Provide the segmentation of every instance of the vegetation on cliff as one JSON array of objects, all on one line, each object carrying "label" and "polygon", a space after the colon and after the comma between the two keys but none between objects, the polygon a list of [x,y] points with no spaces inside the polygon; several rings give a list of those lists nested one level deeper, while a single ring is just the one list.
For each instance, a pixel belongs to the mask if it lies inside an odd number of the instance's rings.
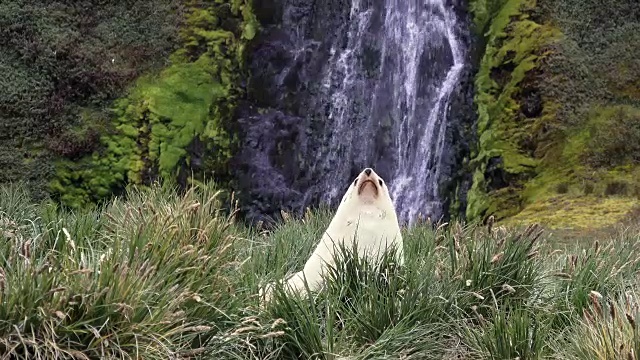
[{"label": "vegetation on cliff", "polygon": [[469,193],[467,213],[468,219],[481,219],[491,215],[511,221],[528,221],[533,216],[551,226],[571,227],[606,226],[621,219],[632,210],[640,194],[639,131],[640,90],[638,80],[640,65],[632,50],[640,46],[638,37],[640,8],[633,1],[617,0],[603,7],[597,1],[549,0],[478,0],[473,2],[471,8],[475,15],[475,27],[485,39],[484,53],[476,79],[475,101],[478,109],[478,145],[470,165],[475,169],[473,186]]},{"label": "vegetation on cliff", "polygon": [[22,0],[3,0],[0,5],[0,132],[0,184],[18,181],[28,181],[35,197],[40,198],[47,196],[49,179],[55,175],[54,160],[62,157],[73,159],[93,151],[98,139],[104,132],[110,102],[121,94],[124,87],[143,73],[163,67],[177,40],[179,23],[184,9],[177,0],[124,1],[54,1],[38,2]]},{"label": "vegetation on cliff", "polygon": [[[120,192],[128,185],[148,185],[159,179],[170,179],[185,183],[187,177],[194,175],[201,177],[212,172],[227,174],[227,162],[231,155],[233,136],[228,130],[237,97],[241,95],[245,45],[255,36],[258,25],[248,0],[232,0],[208,4],[193,2],[188,8],[185,23],[180,32],[181,47],[171,55],[169,66],[158,73],[147,74],[138,79],[125,97],[116,101],[112,118],[100,139],[102,145],[90,155],[76,161],[64,160],[58,162],[56,176],[51,185],[52,194],[64,204],[75,208],[103,199],[110,194]],[[86,118],[86,124],[94,124],[96,119]]]},{"label": "vegetation on cliff", "polygon": [[558,249],[558,243],[534,227],[518,232],[502,228],[464,227],[456,223],[438,226],[422,223],[403,231],[406,260],[401,268],[387,262],[354,261],[349,248],[339,254],[336,268],[327,274],[328,286],[311,297],[285,296],[277,290],[275,301],[261,310],[257,296],[259,286],[300,269],[334,214],[326,210],[309,211],[303,219],[288,218],[270,232],[246,227],[226,215],[216,187],[204,183],[179,195],[166,186],[131,190],[124,200],[114,199],[95,210],[65,211],[50,203],[32,203],[22,187],[0,187],[0,318],[0,353],[14,359],[142,358],[147,359],[320,359],[324,358],[377,359],[431,359],[454,358],[493,359],[585,359],[606,358],[627,359],[640,352],[638,293],[640,229],[635,228],[580,248]]},{"label": "vegetation on cliff", "polygon": [[187,176],[214,172],[224,175],[233,138],[227,127],[238,96],[242,93],[244,50],[246,43],[255,36],[258,26],[249,0],[233,0],[212,2],[167,0],[154,0],[142,2],[52,1],[41,6],[20,0],[8,0],[0,5],[0,69],[4,75],[0,81],[0,183],[27,181],[35,198],[43,198],[51,195],[63,203],[76,208],[120,192],[129,184],[148,184],[161,176],[184,182]]},{"label": "vegetation on cliff", "polygon": [[[75,209],[123,192],[128,184],[147,185],[163,177],[185,185],[193,174],[199,179],[211,173],[224,182],[235,140],[230,119],[243,90],[245,49],[259,28],[250,0],[191,1],[153,0],[145,2],[51,1],[38,7],[25,0],[10,0],[0,3],[0,70],[7,75],[0,79],[0,155],[0,184],[26,179],[37,199],[49,195]],[[636,55],[640,42],[640,7],[632,0],[612,0],[605,7],[597,0],[472,0],[471,5],[476,33],[482,40],[482,57],[475,83],[479,141],[468,165],[473,171],[473,184],[468,194],[466,214],[470,221],[494,215],[500,220],[527,221],[534,215],[553,226],[604,226],[620,219],[631,211],[640,196],[640,81],[640,61]],[[268,15],[275,9],[263,2],[259,10]]]}]

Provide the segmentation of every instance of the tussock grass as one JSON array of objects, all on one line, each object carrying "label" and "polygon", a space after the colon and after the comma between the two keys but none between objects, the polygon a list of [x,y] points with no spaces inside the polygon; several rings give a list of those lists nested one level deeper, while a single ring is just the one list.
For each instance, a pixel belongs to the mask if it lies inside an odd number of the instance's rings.
[{"label": "tussock grass", "polygon": [[637,293],[629,291],[623,296],[607,299],[603,299],[602,295],[596,292],[590,294],[590,304],[584,309],[582,318],[572,332],[568,334],[566,341],[559,344],[567,347],[558,349],[559,358],[574,359],[637,359],[640,349],[640,338],[636,321],[639,315]]},{"label": "tussock grass", "polygon": [[554,241],[537,226],[520,229],[477,225],[423,223],[404,231],[406,264],[398,267],[388,251],[375,260],[354,258],[355,248],[338,247],[324,288],[309,295],[286,295],[281,287],[275,287],[274,300],[262,309],[257,294],[260,286],[298,271],[312,252],[333,214],[325,208],[307,212],[300,220],[284,215],[285,221],[270,230],[247,227],[237,221],[212,184],[201,184],[180,195],[167,186],[128,191],[126,200],[116,199],[98,209],[72,213],[51,204],[31,204],[23,186],[0,187],[0,357],[16,359],[82,359],[113,358],[176,359],[181,358],[230,359],[595,359],[636,359],[640,347],[636,322],[639,316],[636,295],[640,261],[637,249],[640,229],[628,228],[613,239],[584,239],[583,245],[561,251],[547,245]]}]

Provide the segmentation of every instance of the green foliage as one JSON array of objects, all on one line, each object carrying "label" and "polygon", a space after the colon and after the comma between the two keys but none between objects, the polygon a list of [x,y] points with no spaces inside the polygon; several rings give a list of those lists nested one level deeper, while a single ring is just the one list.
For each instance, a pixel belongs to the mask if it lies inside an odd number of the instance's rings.
[{"label": "green foliage", "polygon": [[496,310],[484,327],[465,327],[463,330],[469,346],[473,349],[474,358],[493,359],[544,359],[548,351],[547,347],[554,334],[550,330],[549,314],[531,311],[525,308],[519,308],[509,313],[503,310]]},{"label": "green foliage", "polygon": [[620,220],[636,206],[640,190],[638,159],[640,150],[637,146],[638,130],[638,108],[626,105],[596,107],[590,112],[584,124],[566,130],[567,135],[552,157],[546,160],[537,177],[528,182],[522,192],[528,203],[525,209],[508,221],[524,221],[535,216],[539,220],[550,226],[558,226],[579,228],[608,226]]},{"label": "green foliage", "polygon": [[[129,194],[129,202],[115,201],[95,212],[68,213],[51,206],[42,206],[38,212],[20,213],[15,211],[15,200],[0,199],[0,312],[1,353],[14,358],[75,358],[136,357],[165,359],[190,351],[196,354],[203,351],[201,343],[227,321],[223,312],[215,310],[233,306],[235,295],[227,289],[227,271],[232,263],[230,256],[231,235],[235,225],[222,213],[218,193],[212,187],[204,187],[179,198],[167,188]],[[16,192],[12,199],[21,199],[29,209],[28,198]]]},{"label": "green foliage", "polygon": [[611,301],[602,301],[596,294],[592,295],[588,310],[585,310],[583,319],[575,326],[573,331],[567,331],[567,341],[560,343],[558,347],[558,358],[567,359],[633,359],[640,350],[640,338],[636,322],[639,315],[637,293],[627,293],[625,297]]},{"label": "green foliage", "polygon": [[[393,265],[385,255],[378,261],[365,261],[352,257],[356,250],[339,246],[334,267],[328,268],[326,289],[314,294],[312,298],[285,295],[281,288],[276,287],[275,300],[256,321],[269,324],[279,318],[288,325],[281,339],[262,348],[259,338],[265,329],[256,329],[250,345],[244,345],[237,339],[237,358],[291,358],[337,354],[354,354],[355,358],[367,359],[386,350],[388,358],[398,357],[435,359],[452,357],[469,352],[471,348],[447,346],[460,342],[458,321],[469,321],[468,326],[476,327],[475,321],[495,309],[508,313],[514,308],[525,306],[541,296],[544,285],[541,260],[537,253],[539,233],[534,227],[519,234],[505,231],[488,234],[474,226],[464,227],[456,224],[450,227],[441,226],[435,231],[427,224],[404,232],[406,260],[406,266],[399,268]],[[269,264],[275,273],[282,274],[281,264],[268,255],[286,253],[292,242],[277,240],[270,248],[256,248],[252,253],[250,262]],[[295,235],[295,229],[315,218],[309,214],[301,221],[288,221],[270,236],[280,240],[280,231],[289,230],[296,244],[308,241]],[[416,345],[394,348],[400,343],[389,341],[389,334],[394,334],[408,343],[412,343],[412,336],[426,336],[425,342],[416,338]],[[289,266],[290,272],[295,272],[304,262],[313,248],[294,254],[300,258],[297,266]],[[323,228],[315,221],[303,233]],[[257,346],[261,351],[252,353],[249,346]],[[317,321],[318,325],[309,327],[309,321]],[[252,270],[257,266],[247,264]]]},{"label": "green foliage", "polygon": [[[244,48],[247,41],[254,37],[258,25],[249,1],[233,1],[201,6],[192,6],[180,34],[182,47],[171,55],[171,65],[157,74],[149,74],[139,79],[126,97],[115,102],[111,131],[102,136],[102,147],[78,163],[63,162],[58,165],[58,175],[51,185],[52,192],[66,205],[76,208],[103,199],[113,193],[119,193],[126,185],[148,185],[154,181],[164,179],[176,180],[179,174],[194,172],[198,175],[215,172],[219,175],[228,173],[227,162],[230,158],[234,139],[228,128],[237,97],[241,95],[240,82],[243,75]],[[201,166],[204,158],[208,162]],[[193,165],[194,160],[201,165]]]},{"label": "green foliage", "polygon": [[496,17],[503,7],[510,0],[475,0],[470,2],[470,10],[474,17],[474,23],[475,31],[478,35],[482,36],[491,24],[492,20]]},{"label": "green foliage", "polygon": [[592,301],[593,291],[605,296],[614,297],[623,294],[626,287],[633,287],[637,285],[636,281],[633,277],[640,269],[640,262],[635,253],[637,245],[631,242],[633,238],[620,233],[619,237],[602,245],[596,241],[592,247],[583,250],[583,252],[561,257],[559,261],[561,266],[557,275],[560,279],[555,290],[558,294],[562,294],[563,298],[556,297],[558,313],[556,321],[565,321],[564,325],[571,324],[573,320],[570,314],[582,315],[584,311],[588,309]]},{"label": "green foliage", "polygon": [[553,251],[536,226],[521,230],[487,227],[422,223],[403,231],[406,265],[393,265],[389,251],[378,260],[354,258],[354,248],[339,246],[335,264],[326,275],[326,287],[310,295],[287,295],[277,286],[274,301],[262,308],[257,295],[260,286],[301,268],[334,214],[326,209],[310,211],[301,219],[286,219],[271,231],[245,227],[226,214],[220,192],[209,183],[193,187],[181,195],[167,184],[128,191],[125,200],[116,198],[98,208],[71,212],[52,203],[34,204],[23,186],[0,187],[0,351],[14,358],[133,358],[296,359],[300,358],[407,359],[475,358],[481,359],[600,358],[606,353],[624,354],[636,346],[637,291],[640,261],[637,257],[640,231],[636,226],[618,234],[609,245],[602,239],[592,247]]},{"label": "green foliage", "polygon": [[[21,0],[5,0],[0,5],[0,70],[4,75],[0,80],[0,167],[4,170],[0,176],[0,183],[28,180],[32,195],[38,198],[47,197],[47,182],[55,175],[54,162],[61,157],[74,160],[86,153],[91,153],[98,140],[107,104],[122,93],[123,88],[139,75],[163,65],[164,60],[172,50],[177,37],[177,26],[181,13],[178,0],[125,1],[111,2],[89,0],[83,1],[55,1],[37,2]],[[94,113],[87,123],[82,113],[86,110]]]},{"label": "green foliage", "polygon": [[[494,306],[509,308],[525,304],[538,294],[540,284],[541,264],[537,256],[538,240],[542,232],[533,227],[526,229],[523,234],[511,233],[500,233],[495,236],[474,236],[467,229],[467,235],[461,230],[454,230],[452,247],[456,250],[455,258],[451,260],[453,265],[451,269],[453,278],[465,279],[459,282],[459,290],[466,294],[457,299],[456,306],[469,312],[475,306],[474,314],[485,314]],[[459,244],[464,237],[465,245]]]},{"label": "green foliage", "polygon": [[[508,0],[497,12],[494,7],[491,13],[496,15],[492,18],[487,35],[487,46],[475,79],[476,91],[475,99],[478,109],[478,152],[471,162],[475,169],[473,185],[468,194],[467,218],[474,219],[494,213],[501,219],[513,210],[514,204],[507,206],[498,206],[497,202],[500,197],[490,193],[501,189],[489,187],[485,173],[488,161],[492,158],[502,159],[501,169],[506,173],[517,175],[530,173],[538,166],[538,160],[521,148],[522,144],[540,124],[544,117],[530,119],[522,114],[519,99],[521,95],[521,84],[545,55],[543,49],[556,35],[554,29],[537,23],[529,19],[528,12],[536,6],[535,0]],[[505,189],[499,194],[504,198]],[[516,198],[515,208],[520,204]],[[482,3],[474,2],[475,6]]]},{"label": "green foliage", "polygon": [[611,227],[623,221],[637,208],[638,200],[631,197],[619,196],[603,197],[594,195],[573,194],[573,192],[583,192],[588,189],[599,192],[604,192],[610,180],[603,179],[595,181],[603,184],[596,188],[579,189],[569,188],[569,193],[563,194],[552,194],[542,197],[519,213],[502,222],[509,225],[528,223],[534,218],[548,227],[556,229],[581,229],[585,230]]},{"label": "green foliage", "polygon": [[[640,106],[637,78],[640,65],[630,49],[638,48],[638,7],[625,0],[616,0],[604,7],[597,1],[558,0],[487,2],[478,0],[472,3],[477,26],[485,25],[486,48],[476,79],[476,103],[478,107],[478,151],[470,163],[475,170],[466,213],[469,219],[483,219],[490,215],[513,222],[543,220],[550,226],[577,227],[608,225],[618,220],[632,209],[631,203],[636,196],[638,168],[637,111]],[[619,199],[602,199],[611,196],[628,197]],[[498,5],[503,3],[500,11],[496,11]]]},{"label": "green foliage", "polygon": [[597,167],[612,167],[630,164],[640,164],[640,109],[629,106],[616,106],[602,109],[593,116],[592,120],[587,126],[589,134],[589,139],[586,144],[587,148],[584,155],[587,161]]},{"label": "green foliage", "polygon": [[640,45],[640,40],[637,35],[640,30],[640,12],[636,2],[625,0],[611,0],[604,6],[597,0],[573,0],[551,1],[546,0],[541,3],[548,13],[549,20],[557,23],[565,38],[557,44],[557,48],[550,58],[548,70],[550,77],[545,84],[546,90],[561,103],[559,119],[562,123],[579,127],[584,125],[591,111],[597,106],[607,106],[625,103],[638,106],[640,99],[640,62],[635,51]]}]

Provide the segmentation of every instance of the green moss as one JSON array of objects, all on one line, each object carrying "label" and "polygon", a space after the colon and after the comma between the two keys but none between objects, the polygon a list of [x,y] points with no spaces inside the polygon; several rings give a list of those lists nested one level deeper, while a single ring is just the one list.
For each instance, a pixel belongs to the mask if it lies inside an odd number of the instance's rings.
[{"label": "green moss", "polygon": [[[591,111],[591,115],[583,126],[567,130],[567,137],[561,144],[562,150],[555,158],[544,162],[537,177],[528,182],[522,193],[527,203],[534,203],[558,192],[558,186],[562,184],[568,194],[575,197],[592,196],[606,197],[613,194],[631,197],[636,197],[640,188],[640,131],[640,109],[624,105],[597,107]],[[612,190],[617,187],[621,190]]]},{"label": "green moss", "polygon": [[483,170],[479,168],[474,171],[472,186],[471,187],[467,194],[467,205],[466,214],[467,220],[477,220],[481,215],[485,213],[490,201],[488,194],[484,190],[486,187],[486,182],[483,174]]},{"label": "green moss", "polygon": [[[476,156],[470,162],[475,169],[473,184],[468,195],[467,219],[476,220],[488,213],[495,213],[500,217],[516,212],[522,202],[516,190],[522,185],[519,179],[528,177],[539,166],[539,160],[523,149],[521,144],[539,124],[543,116],[529,120],[520,114],[521,84],[545,55],[544,47],[556,38],[558,34],[554,28],[536,23],[529,19],[528,12],[536,6],[535,0],[511,0],[504,2],[493,2],[502,5],[491,20],[481,20],[490,22],[489,30],[486,34],[487,46],[475,81],[476,91],[475,101],[478,108],[478,148]],[[490,188],[485,174],[490,159],[499,159],[501,171],[515,180],[510,181],[507,188]],[[507,200],[503,197],[508,194]]]},{"label": "green moss", "polygon": [[[468,213],[477,213],[493,214],[507,224],[517,224],[535,221],[553,228],[572,228],[576,229],[608,226],[624,218],[634,207],[640,194],[640,170],[637,166],[638,151],[635,147],[640,139],[637,129],[637,109],[627,106],[614,106],[602,108],[596,108],[585,126],[566,131],[567,135],[557,146],[558,151],[551,151],[549,156],[541,159],[536,169],[536,176],[520,183],[518,188],[512,186],[487,193],[478,190],[487,184],[482,171],[477,169],[471,193],[477,196],[470,198]],[[505,160],[505,169],[512,174],[517,173],[517,168],[509,167]]]},{"label": "green moss", "polygon": [[226,129],[240,92],[239,82],[243,75],[243,63],[245,43],[254,37],[258,26],[249,1],[220,1],[205,7],[194,7],[186,18],[186,27],[181,31],[182,47],[170,55],[171,65],[157,74],[149,74],[138,79],[127,96],[115,102],[111,125],[112,131],[101,138],[102,148],[78,162],[59,162],[57,176],[51,183],[51,190],[66,206],[77,207],[100,200],[128,185],[147,185],[158,179],[176,179],[180,171],[188,170],[192,154],[191,146],[198,145],[200,158],[207,155],[215,159],[209,162],[213,168],[195,169],[200,172],[223,172],[230,157],[234,138]]},{"label": "green moss", "polygon": [[638,201],[627,197],[611,197],[605,198],[594,196],[577,197],[569,195],[554,195],[537,201],[529,205],[521,212],[503,221],[502,225],[522,225],[530,223],[532,219],[546,227],[553,229],[598,229],[613,225],[620,222],[632,211],[638,206]]},{"label": "green moss", "polygon": [[596,109],[586,126],[587,138],[586,147],[583,152],[583,160],[596,167],[607,166],[616,166],[630,164],[636,165],[640,163],[640,108],[626,105],[616,105]]},{"label": "green moss", "polygon": [[494,22],[496,18],[505,5],[510,1],[508,0],[474,0],[470,2],[470,10],[474,17],[473,20],[474,31],[479,35],[483,35]]},{"label": "green moss", "polygon": [[[164,66],[165,59],[174,49],[178,35],[178,24],[182,13],[179,0],[117,1],[68,1],[56,0],[41,2],[21,0],[2,0],[0,4],[0,76],[0,169],[0,185],[17,181],[28,183],[32,195],[37,199],[47,198],[49,182],[56,172],[55,164],[61,157],[74,161],[82,156],[93,152],[101,134],[106,107],[114,99],[122,95],[124,89],[141,73]],[[82,114],[86,110],[92,114]]]},{"label": "green moss", "polygon": [[[505,223],[541,222],[551,227],[580,228],[608,226],[620,220],[633,209],[640,195],[640,105],[633,99],[637,88],[629,78],[635,78],[634,57],[621,49],[634,47],[638,39],[630,35],[637,26],[632,20],[627,27],[608,20],[590,25],[588,21],[578,24],[573,17],[588,18],[598,12],[620,12],[620,18],[629,13],[628,2],[615,0],[609,8],[593,7],[578,15],[573,10],[586,8],[580,1],[560,0],[537,19],[554,19],[553,24],[562,26],[563,34],[558,29],[532,21],[527,14],[540,10],[534,1],[484,1],[477,0],[476,26],[485,26],[486,48],[476,79],[479,136],[477,154],[472,160],[474,177],[468,200],[467,218],[478,221],[491,214]],[[536,106],[532,93],[538,94],[538,108],[525,114],[524,106]],[[550,2],[541,0],[547,8]],[[593,33],[598,27],[603,33]],[[503,5],[496,11],[497,4]]]}]

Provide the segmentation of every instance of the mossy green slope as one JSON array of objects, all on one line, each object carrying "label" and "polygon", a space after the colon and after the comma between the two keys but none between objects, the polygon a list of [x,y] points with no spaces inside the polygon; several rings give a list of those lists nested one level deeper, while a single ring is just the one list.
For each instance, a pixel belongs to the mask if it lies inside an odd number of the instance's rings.
[{"label": "mossy green slope", "polygon": [[[471,162],[475,169],[473,185],[469,193],[467,217],[474,219],[487,213],[498,213],[500,217],[511,215],[520,203],[517,193],[523,179],[513,179],[511,186],[493,189],[485,174],[490,158],[500,159],[500,170],[510,175],[529,174],[533,172],[540,161],[522,149],[522,144],[544,118],[544,116],[526,118],[521,112],[519,100],[521,93],[521,84],[545,55],[543,48],[558,35],[554,28],[538,24],[530,19],[529,13],[536,5],[536,0],[508,0],[499,8],[491,20],[486,34],[487,44],[475,82],[476,90],[475,101],[478,108],[478,150]],[[476,17],[476,21],[486,21],[488,14],[480,18]],[[476,23],[477,28],[483,28],[482,23]]]},{"label": "mossy green slope", "polygon": [[[476,29],[485,30],[486,47],[476,79],[476,104],[478,108],[478,147],[470,165],[475,169],[473,186],[469,193],[468,219],[481,219],[491,214],[507,222],[541,221],[550,226],[579,228],[607,226],[620,220],[633,209],[639,196],[640,132],[638,84],[625,77],[636,75],[640,69],[637,59],[620,51],[635,47],[639,42],[631,34],[640,27],[630,1],[615,0],[607,10],[568,0],[541,1],[502,0],[498,1],[476,1],[471,9],[475,11]],[[617,17],[617,21],[587,22],[588,18],[608,12],[606,18]],[[575,27],[576,16],[585,20],[586,25]],[[611,69],[623,69],[625,76]]]},{"label": "mossy green slope", "polygon": [[109,133],[101,137],[102,148],[78,162],[63,161],[58,164],[57,178],[51,183],[52,193],[68,206],[81,207],[123,190],[128,185],[147,185],[162,178],[175,180],[179,175],[194,171],[200,174],[214,172],[225,173],[234,137],[227,129],[237,98],[243,92],[239,85],[243,75],[244,50],[247,43],[255,36],[258,26],[249,0],[230,0],[206,5],[193,3],[181,35],[182,47],[171,55],[169,67],[156,74],[149,74],[138,79],[127,96],[115,102]]},{"label": "mossy green slope", "polygon": [[[93,146],[102,130],[108,104],[122,94],[124,88],[142,73],[164,67],[167,57],[174,51],[178,36],[178,27],[182,14],[181,0],[113,1],[82,0],[76,1],[54,0],[50,1],[2,0],[0,6],[0,122],[0,185],[17,181],[28,181],[33,197],[46,198],[49,179],[55,174],[54,160],[61,158],[75,159],[94,150]],[[91,117],[90,123],[82,121],[87,116]]]}]

